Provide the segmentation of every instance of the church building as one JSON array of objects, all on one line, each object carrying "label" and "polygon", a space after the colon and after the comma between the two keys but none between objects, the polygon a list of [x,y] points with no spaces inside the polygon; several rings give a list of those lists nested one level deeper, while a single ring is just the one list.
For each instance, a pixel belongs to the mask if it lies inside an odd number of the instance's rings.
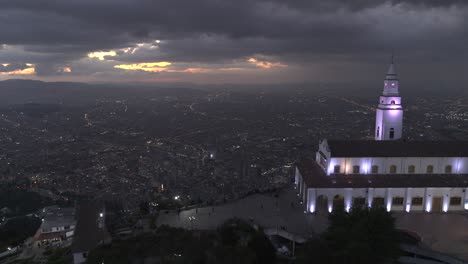
[{"label": "church building", "polygon": [[392,60],[384,81],[384,88],[376,110],[375,140],[321,140],[314,160],[302,160],[296,164],[295,183],[306,212],[326,211],[331,212],[336,208],[343,208],[348,212],[353,205],[385,207],[389,211],[406,211],[443,212],[468,210],[468,141],[410,141],[402,140],[403,116],[402,102],[399,93],[399,80]]}]

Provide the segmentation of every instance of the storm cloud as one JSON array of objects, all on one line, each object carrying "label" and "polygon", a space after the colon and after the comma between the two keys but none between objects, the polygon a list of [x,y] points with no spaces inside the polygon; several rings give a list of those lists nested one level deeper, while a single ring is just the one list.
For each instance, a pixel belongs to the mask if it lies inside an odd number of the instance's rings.
[{"label": "storm cloud", "polygon": [[[110,76],[121,76],[123,81],[130,73],[132,77],[152,75],[191,81],[191,76],[205,74],[209,79],[215,74],[230,76],[237,71],[235,80],[248,81],[252,78],[241,78],[254,73],[248,71],[269,71],[277,78],[273,81],[313,81],[319,77],[328,79],[338,75],[344,78],[352,78],[368,69],[372,75],[376,65],[384,65],[393,50],[411,73],[418,75],[416,68],[420,71],[436,71],[442,66],[448,74],[441,73],[441,78],[453,78],[453,73],[467,67],[468,51],[468,5],[463,0],[392,0],[359,0],[355,1],[337,0],[324,1],[314,0],[281,1],[277,0],[198,0],[98,0],[41,1],[19,0],[12,1],[2,0],[0,4],[0,63],[7,65],[35,65],[34,75],[39,78],[59,76],[80,77],[83,81],[104,80]],[[170,62],[166,66],[144,71],[138,64],[153,62]],[[16,69],[10,71],[5,65],[0,71],[14,75]],[[261,67],[261,65],[282,65],[287,67]],[[262,72],[260,76],[268,76],[268,72]],[[198,76],[197,81],[203,82],[203,77]]]}]

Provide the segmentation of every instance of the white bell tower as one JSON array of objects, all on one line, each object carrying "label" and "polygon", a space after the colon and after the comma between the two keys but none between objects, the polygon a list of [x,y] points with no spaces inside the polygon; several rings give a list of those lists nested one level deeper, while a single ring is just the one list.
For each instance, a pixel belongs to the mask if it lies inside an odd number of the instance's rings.
[{"label": "white bell tower", "polygon": [[396,73],[393,58],[393,54],[390,65],[384,81],[384,88],[376,112],[375,140],[397,140],[402,137],[403,119],[403,111],[401,103],[401,98],[399,95],[399,81]]}]

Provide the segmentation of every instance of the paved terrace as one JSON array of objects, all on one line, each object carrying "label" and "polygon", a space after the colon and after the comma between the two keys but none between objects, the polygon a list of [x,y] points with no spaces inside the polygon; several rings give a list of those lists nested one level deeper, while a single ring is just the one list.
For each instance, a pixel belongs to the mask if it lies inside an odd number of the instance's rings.
[{"label": "paved terrace", "polygon": [[[165,224],[176,227],[199,229],[214,229],[226,220],[233,217],[242,218],[267,228],[277,228],[305,238],[324,231],[327,225],[327,214],[305,214],[293,187],[280,191],[278,197],[273,194],[255,194],[234,202],[219,206],[198,208],[178,212],[161,213],[156,223],[160,225]],[[395,213],[397,228],[416,232],[422,239],[425,244],[434,250],[468,260],[468,213],[462,213]]]}]

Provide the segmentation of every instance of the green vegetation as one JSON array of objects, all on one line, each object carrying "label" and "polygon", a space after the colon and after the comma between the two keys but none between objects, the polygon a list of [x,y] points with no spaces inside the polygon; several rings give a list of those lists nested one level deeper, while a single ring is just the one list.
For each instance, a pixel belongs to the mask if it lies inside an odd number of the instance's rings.
[{"label": "green vegetation", "polygon": [[43,197],[36,193],[21,189],[9,184],[0,184],[0,209],[7,207],[11,212],[4,215],[8,217],[11,216],[23,215],[31,213],[36,211],[44,206],[52,204],[51,200]]},{"label": "green vegetation", "polygon": [[58,248],[49,250],[45,252],[44,251],[44,255],[48,256],[46,264],[67,264],[72,263],[72,258],[70,246],[65,248]]},{"label": "green vegetation", "polygon": [[3,225],[0,228],[0,252],[5,251],[7,247],[12,247],[16,246],[20,244],[27,238],[34,235],[39,227],[41,222],[39,218],[33,217],[22,216],[20,217],[16,217],[9,220]]},{"label": "green vegetation", "polygon": [[400,255],[399,242],[400,236],[394,225],[395,219],[383,208],[376,207],[370,208],[355,207],[349,213],[345,213],[344,210],[336,209],[329,217],[329,226],[327,231],[319,238],[307,242],[298,255],[298,263],[311,263],[312,261],[318,263],[360,263],[358,264],[393,263]]},{"label": "green vegetation", "polygon": [[112,244],[103,246],[91,252],[88,259],[88,263],[139,263],[145,260],[158,260],[164,263],[205,263],[209,264],[230,263],[234,264],[241,263],[275,263],[275,250],[262,230],[256,230],[244,221],[237,219],[230,219],[215,231],[193,231],[165,226],[159,227],[154,234],[147,234],[126,240],[117,240],[112,242]]}]

